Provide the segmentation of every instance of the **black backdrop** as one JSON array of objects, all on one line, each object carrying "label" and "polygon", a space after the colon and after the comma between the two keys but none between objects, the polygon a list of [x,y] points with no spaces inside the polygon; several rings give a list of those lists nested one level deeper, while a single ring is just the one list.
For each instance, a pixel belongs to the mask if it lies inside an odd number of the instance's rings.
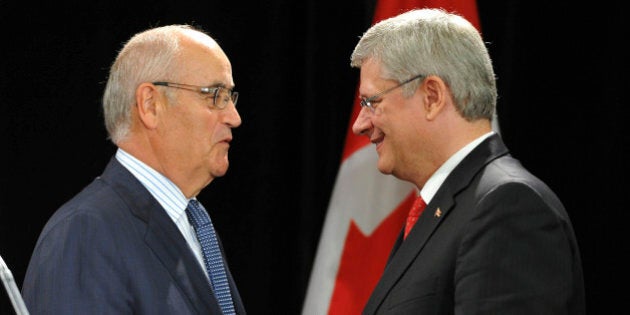
[{"label": "black backdrop", "polygon": [[[371,23],[374,0],[347,2],[331,0],[279,1],[160,1],[140,3],[109,1],[18,3],[0,2],[0,22],[2,26],[0,69],[0,137],[2,161],[0,176],[0,251],[20,287],[30,254],[41,229],[54,210],[100,173],[115,149],[106,139],[99,102],[109,67],[122,43],[135,33],[149,27],[174,23],[192,23],[202,27],[218,40],[232,61],[235,81],[241,94],[239,109],[244,123],[234,133],[229,174],[215,181],[202,192],[200,199],[211,211],[226,248],[231,267],[250,314],[299,314],[330,194],[334,184],[359,72],[349,67],[349,56],[358,38]],[[482,31],[494,61],[500,95],[498,110],[501,132],[511,152],[555,190],[563,200],[574,223],[584,262],[588,308],[590,314],[611,314],[623,297],[618,283],[625,272],[622,258],[628,251],[621,233],[622,197],[627,191],[628,132],[624,128],[628,103],[621,93],[627,86],[627,51],[620,47],[630,36],[619,4],[585,7],[548,1],[500,1],[478,0]],[[0,314],[11,314],[9,300],[0,295]]]}]

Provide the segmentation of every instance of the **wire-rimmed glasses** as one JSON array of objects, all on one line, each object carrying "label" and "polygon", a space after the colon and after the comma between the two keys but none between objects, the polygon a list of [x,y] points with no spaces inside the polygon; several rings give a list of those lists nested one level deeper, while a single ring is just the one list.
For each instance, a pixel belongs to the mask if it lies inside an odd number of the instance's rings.
[{"label": "wire-rimmed glasses", "polygon": [[360,100],[360,103],[361,107],[365,107],[367,108],[372,112],[373,112],[375,108],[373,102],[384,95],[406,84],[424,76],[425,75],[417,75],[413,77],[404,81],[397,85],[380,92],[372,96],[367,98],[363,98],[363,96]]},{"label": "wire-rimmed glasses", "polygon": [[214,103],[214,107],[221,109],[225,109],[231,100],[236,107],[238,99],[239,93],[230,89],[220,86],[207,87],[185,84],[159,81],[157,82],[152,82],[152,84],[160,86],[170,87],[187,90],[199,93],[203,95],[212,95]]}]

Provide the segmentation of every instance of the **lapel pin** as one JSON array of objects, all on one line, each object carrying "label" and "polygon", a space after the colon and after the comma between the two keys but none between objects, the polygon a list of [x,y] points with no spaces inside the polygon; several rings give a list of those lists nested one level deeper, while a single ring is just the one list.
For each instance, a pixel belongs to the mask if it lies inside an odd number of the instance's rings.
[{"label": "lapel pin", "polygon": [[438,207],[434,214],[434,217],[439,218],[441,217],[442,213],[441,209]]}]

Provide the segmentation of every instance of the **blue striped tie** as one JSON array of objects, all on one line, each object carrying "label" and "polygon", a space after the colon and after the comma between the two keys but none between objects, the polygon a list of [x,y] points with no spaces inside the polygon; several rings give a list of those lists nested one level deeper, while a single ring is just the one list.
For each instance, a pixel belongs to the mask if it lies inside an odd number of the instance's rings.
[{"label": "blue striped tie", "polygon": [[186,211],[189,221],[195,229],[201,247],[206,268],[210,276],[210,282],[223,314],[235,314],[235,311],[231,295],[228,281],[221,253],[213,225],[207,213],[201,204],[194,200],[190,200]]}]

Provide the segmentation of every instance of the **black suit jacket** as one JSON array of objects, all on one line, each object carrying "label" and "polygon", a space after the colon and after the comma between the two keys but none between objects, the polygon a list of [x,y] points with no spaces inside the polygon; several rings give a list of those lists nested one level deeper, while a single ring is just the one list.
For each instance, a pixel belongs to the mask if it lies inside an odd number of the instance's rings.
[{"label": "black suit jacket", "polygon": [[[25,302],[31,314],[220,314],[218,303],[214,297],[206,275],[181,233],[161,206],[134,176],[113,157],[104,173],[58,210],[46,224],[38,240],[29,264],[22,289]],[[245,310],[235,283],[226,265],[228,277],[237,314],[245,314]]]},{"label": "black suit jacket", "polygon": [[395,244],[383,274],[364,309],[363,314],[555,314],[585,314],[583,277],[580,254],[572,226],[564,207],[554,193],[541,181],[528,172],[518,161],[510,156],[507,149],[498,135],[493,135],[476,147],[450,174],[427,206],[406,240],[402,241],[402,233]]}]

